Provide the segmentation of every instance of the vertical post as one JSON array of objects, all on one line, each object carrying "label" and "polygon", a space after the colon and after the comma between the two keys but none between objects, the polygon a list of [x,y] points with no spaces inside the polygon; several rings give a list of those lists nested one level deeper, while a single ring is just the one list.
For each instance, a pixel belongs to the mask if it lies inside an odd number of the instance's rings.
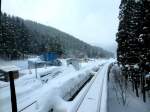
[{"label": "vertical post", "polygon": [[143,101],[146,102],[146,98],[145,85],[145,76],[143,76]]},{"label": "vertical post", "polygon": [[16,94],[15,88],[14,79],[13,72],[11,70],[9,73],[10,87],[11,92],[10,90],[11,94],[11,102],[12,108],[12,112],[17,112],[17,107]]},{"label": "vertical post", "polygon": [[137,84],[137,79],[135,79],[135,84],[136,96],[139,97]]},{"label": "vertical post", "polygon": [[144,74],[142,74],[142,89],[143,97],[143,101],[146,102],[146,98],[145,87],[144,88],[145,84]]},{"label": "vertical post", "polygon": [[127,89],[128,84],[127,80],[128,82],[128,75],[127,74],[123,74],[125,77],[125,88]]},{"label": "vertical post", "polygon": [[35,61],[35,70],[36,80],[37,78],[37,63]]},{"label": "vertical post", "polygon": [[108,75],[107,79],[109,83],[110,77],[110,66],[109,64],[107,75]]},{"label": "vertical post", "polygon": [[131,76],[132,84],[132,89],[134,93],[134,82],[133,73]]}]

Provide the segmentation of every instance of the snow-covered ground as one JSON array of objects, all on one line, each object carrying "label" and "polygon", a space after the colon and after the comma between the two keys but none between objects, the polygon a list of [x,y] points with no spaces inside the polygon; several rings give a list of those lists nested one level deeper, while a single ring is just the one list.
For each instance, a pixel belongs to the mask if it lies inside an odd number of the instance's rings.
[{"label": "snow-covered ground", "polygon": [[[70,97],[72,93],[72,91],[76,91],[82,84],[84,82],[88,79],[89,75],[95,71],[95,69],[101,68],[98,66],[105,63],[109,61],[107,60],[99,60],[91,61],[87,63],[81,63],[81,67],[79,71],[76,71],[71,65],[67,66],[65,60],[61,60],[63,61],[63,66],[57,67],[45,67],[37,69],[37,71],[34,69],[29,70],[25,69],[21,69],[20,74],[22,74],[20,78],[16,80],[15,81],[17,99],[17,103],[18,109],[21,112],[46,112],[50,111],[61,112],[75,112],[78,108],[86,95],[87,94],[92,83],[93,80],[96,83],[93,77],[92,80],[88,83],[85,86],[73,100],[74,101],[68,101],[64,99],[64,96]],[[10,95],[9,87],[9,83],[5,82],[0,82],[0,112],[11,112]],[[104,74],[102,73],[95,73],[95,77],[97,77],[97,80],[102,78]],[[25,62],[22,61],[22,68],[26,68]]]},{"label": "snow-covered ground", "polygon": [[21,69],[19,70],[26,69],[27,69],[28,65],[28,63],[27,59],[23,60],[17,60],[9,61],[5,61],[1,59],[0,60],[0,66],[1,66],[5,65],[3,66],[7,65],[5,66],[11,65],[15,65],[19,67]]},{"label": "snow-covered ground", "polygon": [[[142,94],[140,90],[139,92],[139,96],[138,98],[134,92],[133,92],[131,83],[129,81],[128,86],[128,87],[123,86],[124,83],[123,81],[123,84],[119,85],[115,78],[115,76],[119,77],[120,73],[119,72],[120,70],[118,66],[113,66],[113,67],[110,72],[110,80],[108,84],[108,112],[150,112],[150,98],[148,94],[147,95],[147,101],[144,103],[142,98]],[[121,93],[123,92],[124,94]]]},{"label": "snow-covered ground", "polygon": [[[144,104],[140,96],[138,99],[133,93],[129,87],[126,99],[126,104],[124,107],[122,103],[122,98],[119,94],[119,91],[114,90],[116,88],[113,76],[118,73],[112,71],[119,69],[115,66],[114,66],[110,73],[110,81],[108,84],[108,97],[107,94],[107,74],[110,62],[111,64],[115,60],[98,60],[81,63],[81,69],[76,71],[72,65],[67,66],[65,58],[62,62],[62,66],[52,66],[35,69],[28,70],[26,62],[20,61],[22,63],[21,68],[19,72],[21,74],[19,78],[15,80],[16,91],[17,97],[17,104],[19,112],[108,112],[135,112],[133,111],[140,112],[149,112],[149,100]],[[9,83],[7,82],[0,81],[0,112],[11,112],[11,104]],[[11,61],[11,64],[15,64],[20,62]],[[91,75],[93,77],[90,79]]]}]

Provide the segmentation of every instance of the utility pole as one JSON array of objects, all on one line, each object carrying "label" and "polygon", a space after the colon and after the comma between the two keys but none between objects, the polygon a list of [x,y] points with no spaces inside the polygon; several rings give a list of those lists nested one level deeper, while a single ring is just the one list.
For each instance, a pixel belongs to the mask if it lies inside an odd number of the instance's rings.
[{"label": "utility pole", "polygon": [[36,80],[38,78],[37,73],[37,63],[35,61],[35,70]]}]

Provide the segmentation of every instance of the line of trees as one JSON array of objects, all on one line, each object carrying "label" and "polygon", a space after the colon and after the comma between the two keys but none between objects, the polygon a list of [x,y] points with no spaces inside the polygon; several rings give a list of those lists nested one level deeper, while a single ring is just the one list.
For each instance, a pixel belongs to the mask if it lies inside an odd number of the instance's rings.
[{"label": "line of trees", "polygon": [[28,30],[25,26],[22,20],[21,22],[19,18],[7,16],[7,14],[5,13],[3,14],[2,12],[1,16],[0,35],[0,55],[3,57],[7,57],[11,59],[19,57],[22,55],[26,54],[30,52],[30,39],[31,35],[30,35]]},{"label": "line of trees", "polygon": [[136,91],[136,95],[139,96],[138,90],[138,86],[142,88],[143,97],[145,102],[145,91],[150,89],[150,79],[148,78],[146,78],[146,73],[147,75],[150,71],[150,1],[148,0],[121,0],[120,8],[119,19],[120,21],[116,40],[118,43],[117,56],[118,62],[122,69],[123,73],[123,75],[124,73],[127,80],[129,76],[132,78],[133,86],[133,90],[135,87]]}]

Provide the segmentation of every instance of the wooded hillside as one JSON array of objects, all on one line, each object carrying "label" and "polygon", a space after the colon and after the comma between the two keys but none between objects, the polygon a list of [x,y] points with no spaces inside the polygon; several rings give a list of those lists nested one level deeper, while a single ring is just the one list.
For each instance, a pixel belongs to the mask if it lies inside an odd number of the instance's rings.
[{"label": "wooded hillside", "polygon": [[0,43],[0,56],[4,58],[14,59],[22,57],[24,57],[24,55],[38,55],[42,53],[49,52],[56,52],[60,55],[64,53],[65,57],[82,57],[86,56],[91,57],[111,57],[112,53],[106,51],[101,48],[93,46],[90,45],[68,34],[56,29],[49,26],[46,26],[32,21],[26,20],[24,20],[18,17],[10,16],[5,13],[1,13],[1,24],[0,28],[1,32]]}]

